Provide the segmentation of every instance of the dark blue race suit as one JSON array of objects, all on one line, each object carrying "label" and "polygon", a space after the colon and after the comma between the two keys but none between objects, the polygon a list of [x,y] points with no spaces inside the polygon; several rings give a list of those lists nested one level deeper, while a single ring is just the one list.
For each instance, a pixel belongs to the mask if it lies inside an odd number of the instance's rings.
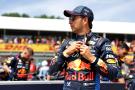
[{"label": "dark blue race suit", "polygon": [[11,68],[11,71],[9,76],[9,80],[14,80],[17,81],[15,80],[20,81],[26,81],[28,78],[28,76],[30,68],[31,61],[30,60],[32,59],[28,60],[27,60],[21,57],[20,53],[19,55],[13,57],[7,58],[9,59],[5,61],[7,65]]},{"label": "dark blue race suit", "polygon": [[[97,35],[90,32],[86,35],[85,36],[81,36],[74,34],[73,34],[71,39],[64,40],[64,41],[61,46],[58,55],[58,59],[56,63],[54,65],[50,66],[48,73],[50,76],[53,72],[57,72],[58,71],[65,66],[66,70],[65,81],[64,85],[63,90],[100,90],[100,75],[107,77],[111,80],[115,79],[117,77],[119,69],[118,68],[117,64],[117,60],[116,60],[112,51],[110,42],[108,39],[104,38],[101,37]],[[91,64],[90,62],[81,56],[79,52],[76,52],[71,55],[67,58],[63,55],[63,51],[70,46],[71,43],[75,41],[84,41],[87,46],[89,46],[90,52],[97,58],[95,62]],[[106,65],[105,66],[104,64],[100,66],[96,63],[100,60],[99,59],[104,61]],[[104,70],[104,68],[107,64],[107,70],[108,71]],[[86,42],[85,40],[86,37]]]}]

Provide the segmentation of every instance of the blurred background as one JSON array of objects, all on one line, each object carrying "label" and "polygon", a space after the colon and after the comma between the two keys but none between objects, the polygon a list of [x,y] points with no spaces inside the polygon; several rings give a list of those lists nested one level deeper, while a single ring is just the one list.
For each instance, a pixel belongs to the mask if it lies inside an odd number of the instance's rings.
[{"label": "blurred background", "polygon": [[[63,12],[66,9],[72,10],[74,8],[79,5],[84,5],[92,9],[94,13],[95,21],[93,25],[93,27],[94,27],[92,31],[97,33],[101,35],[102,36],[106,37],[113,41],[116,40],[122,41],[126,41],[129,45],[131,41],[135,39],[134,32],[135,12],[134,13],[135,7],[134,5],[135,1],[133,0],[102,0],[54,0],[4,0],[0,0],[0,16],[1,14],[0,21],[0,41],[1,45],[0,54],[1,56],[5,55],[9,55],[15,52],[18,52],[23,47],[28,44],[35,44],[30,46],[32,46],[35,50],[38,54],[35,54],[36,60],[41,60],[48,59],[52,54],[51,50],[52,51],[53,47],[51,47],[55,42],[60,41],[60,42],[69,35],[70,35],[70,27],[68,26],[68,22],[66,17],[64,17]],[[39,44],[46,49],[44,50],[45,49],[40,50],[41,46],[40,48],[34,46]],[[43,53],[47,53],[48,54],[43,54],[44,56],[43,58],[38,55]],[[45,47],[43,46],[41,45],[45,45]]]},{"label": "blurred background", "polygon": [[135,36],[135,11],[134,13],[135,7],[135,0],[0,0],[0,54],[0,59],[1,61],[6,59],[7,58],[15,55],[22,51],[26,46],[31,47],[34,51],[35,52],[34,57],[35,63],[38,71],[43,66],[49,67],[50,63],[55,56],[56,51],[57,47],[54,46],[59,45],[60,45],[65,38],[70,38],[71,34],[71,29],[68,23],[68,18],[64,17],[63,12],[66,9],[72,10],[74,8],[79,5],[84,5],[92,9],[94,13],[95,18],[93,23],[93,27],[92,31],[97,34],[101,36],[106,37],[110,39],[112,43],[112,47],[113,51],[117,54],[117,49],[119,45],[123,42],[127,44],[129,48],[128,52],[132,52],[133,53],[131,44],[135,46],[134,44]]}]

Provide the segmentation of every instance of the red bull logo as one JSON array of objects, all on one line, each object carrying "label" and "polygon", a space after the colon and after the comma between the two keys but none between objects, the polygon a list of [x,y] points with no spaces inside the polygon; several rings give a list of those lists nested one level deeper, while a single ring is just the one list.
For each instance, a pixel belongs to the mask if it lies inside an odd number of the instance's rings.
[{"label": "red bull logo", "polygon": [[90,70],[91,70],[90,63],[86,63],[84,62],[80,59],[77,59],[68,63],[68,68],[66,69],[72,69],[76,71],[85,70],[85,69]]},{"label": "red bull logo", "polygon": [[75,81],[73,80],[82,81],[90,81],[94,80],[95,76],[94,72],[90,71],[92,72],[87,73],[89,74],[85,74],[82,72],[74,72],[72,75],[67,72],[66,75],[65,79],[67,80],[71,80]]},{"label": "red bull logo", "polygon": [[25,68],[22,68],[18,70],[17,74],[18,78],[23,78],[27,77],[27,73]]},{"label": "red bull logo", "polygon": [[[73,61],[72,61],[67,64],[67,69],[71,70],[71,69],[75,71],[71,74],[70,75],[67,71],[66,76],[66,78],[64,79],[68,80],[72,80],[85,81],[94,80],[95,75],[93,71],[91,71],[91,67],[90,63],[86,63],[82,60],[81,59],[77,59]],[[87,74],[84,74],[82,70],[88,70]]]}]

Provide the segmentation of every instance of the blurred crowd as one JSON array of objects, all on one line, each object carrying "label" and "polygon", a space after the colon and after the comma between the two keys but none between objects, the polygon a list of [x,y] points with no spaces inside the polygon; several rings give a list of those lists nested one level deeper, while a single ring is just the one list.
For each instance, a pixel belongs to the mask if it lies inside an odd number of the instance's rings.
[{"label": "blurred crowd", "polygon": [[[57,60],[57,53],[61,44],[61,42],[60,41],[56,41],[51,37],[47,38],[36,38],[35,41],[31,39],[25,38],[20,38],[22,39],[17,38],[13,38],[15,39],[11,41],[10,40],[6,43],[26,43],[31,44],[33,43],[52,44],[54,48],[54,51],[55,55],[51,59],[42,61],[40,65],[36,66],[35,62],[34,64],[34,58],[33,60],[32,56],[34,52],[29,48],[28,48],[14,57],[11,57],[4,61],[0,63],[0,79],[3,80],[47,80],[47,78],[50,78],[52,80],[62,80],[64,79],[65,71],[63,69],[58,72],[55,72],[53,76],[49,77],[47,77],[47,72],[49,68],[50,65],[54,64]],[[119,80],[114,80],[114,82],[126,83],[126,87],[128,87],[128,83],[134,79],[135,79],[135,40],[133,40],[130,42],[125,42],[117,39],[111,42],[112,48],[117,60],[118,60],[118,64],[120,67],[120,74],[117,79]],[[106,81],[111,81],[104,77],[101,77],[101,80]],[[0,43],[4,43],[5,42],[0,39]],[[26,68],[26,72],[25,70]]]},{"label": "blurred crowd", "polygon": [[57,39],[53,37],[49,36],[45,37],[38,37],[38,36],[33,38],[24,36],[25,37],[21,36],[23,37],[10,37],[5,39],[5,40],[2,38],[0,38],[0,43],[4,43],[15,44],[54,44],[55,42],[56,40],[57,42]]},{"label": "blurred crowd", "polygon": [[47,70],[48,72],[49,66],[53,63],[55,63],[56,59],[57,56],[56,56],[58,51],[61,44],[61,42],[59,41],[56,42],[55,41],[53,45],[54,47],[55,56],[48,60],[45,60],[39,63],[37,64],[39,65],[36,64],[34,59],[33,57],[34,53],[33,49],[29,47],[25,47],[23,51],[14,56],[8,57],[4,60],[1,60],[0,63],[0,80],[5,81],[19,81],[26,80],[24,81],[31,80],[46,80]]},{"label": "blurred crowd", "polygon": [[116,55],[116,59],[118,60],[118,64],[120,68],[120,70],[119,74],[117,78],[118,78],[117,82],[122,83],[126,84],[125,85],[125,88],[128,89],[128,88],[132,83],[133,89],[135,86],[135,40],[133,40],[130,42],[124,42],[117,40],[113,41],[112,42],[112,49],[115,55]]}]

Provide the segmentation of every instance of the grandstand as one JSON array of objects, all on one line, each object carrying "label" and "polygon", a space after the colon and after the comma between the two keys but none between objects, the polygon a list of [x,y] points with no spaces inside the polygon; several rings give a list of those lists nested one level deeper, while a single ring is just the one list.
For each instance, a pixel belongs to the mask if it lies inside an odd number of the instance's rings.
[{"label": "grandstand", "polygon": [[[6,41],[9,39],[15,38],[16,37],[20,37],[29,38],[33,39],[37,37],[48,37],[50,36],[54,38],[54,42],[56,40],[61,40],[67,36],[70,36],[71,32],[71,30],[67,20],[63,19],[44,19],[30,18],[6,17],[0,16],[0,38],[4,40],[4,45],[2,42],[0,45],[1,49],[0,50],[0,55],[1,57],[6,56],[14,55],[18,52],[26,45],[28,45],[29,44],[17,44],[17,47],[16,44],[10,44]],[[130,40],[135,39],[134,33],[135,35],[135,23],[121,22],[117,22],[99,21],[94,21],[93,24],[93,32],[108,38],[112,40],[116,38],[118,38],[121,40],[132,41]],[[34,58],[35,56],[36,60],[44,60],[48,59],[54,55],[53,51],[54,50],[50,49],[50,45],[45,44],[46,46],[42,45],[44,44],[39,44],[35,43],[33,44],[30,45],[30,46],[34,48],[36,53],[35,52]],[[41,48],[38,48],[39,47]]]},{"label": "grandstand", "polygon": [[[0,29],[1,29],[0,33],[4,38],[4,36],[13,34],[16,35],[20,34],[28,35],[32,34],[33,35],[43,35],[47,33],[47,35],[50,34],[55,35],[59,33],[63,33],[62,34],[66,33],[71,32],[70,25],[69,27],[68,20],[58,19],[47,19],[27,18],[9,17],[5,17],[1,16],[0,19]],[[100,21],[94,21],[93,24],[93,32],[97,33],[101,33],[105,35],[103,36],[108,36],[108,34],[119,34],[128,35],[128,37],[126,37],[124,36],[125,39],[128,39],[129,35],[132,38],[134,38],[133,34],[135,34],[135,23],[121,22],[116,22]]]}]

